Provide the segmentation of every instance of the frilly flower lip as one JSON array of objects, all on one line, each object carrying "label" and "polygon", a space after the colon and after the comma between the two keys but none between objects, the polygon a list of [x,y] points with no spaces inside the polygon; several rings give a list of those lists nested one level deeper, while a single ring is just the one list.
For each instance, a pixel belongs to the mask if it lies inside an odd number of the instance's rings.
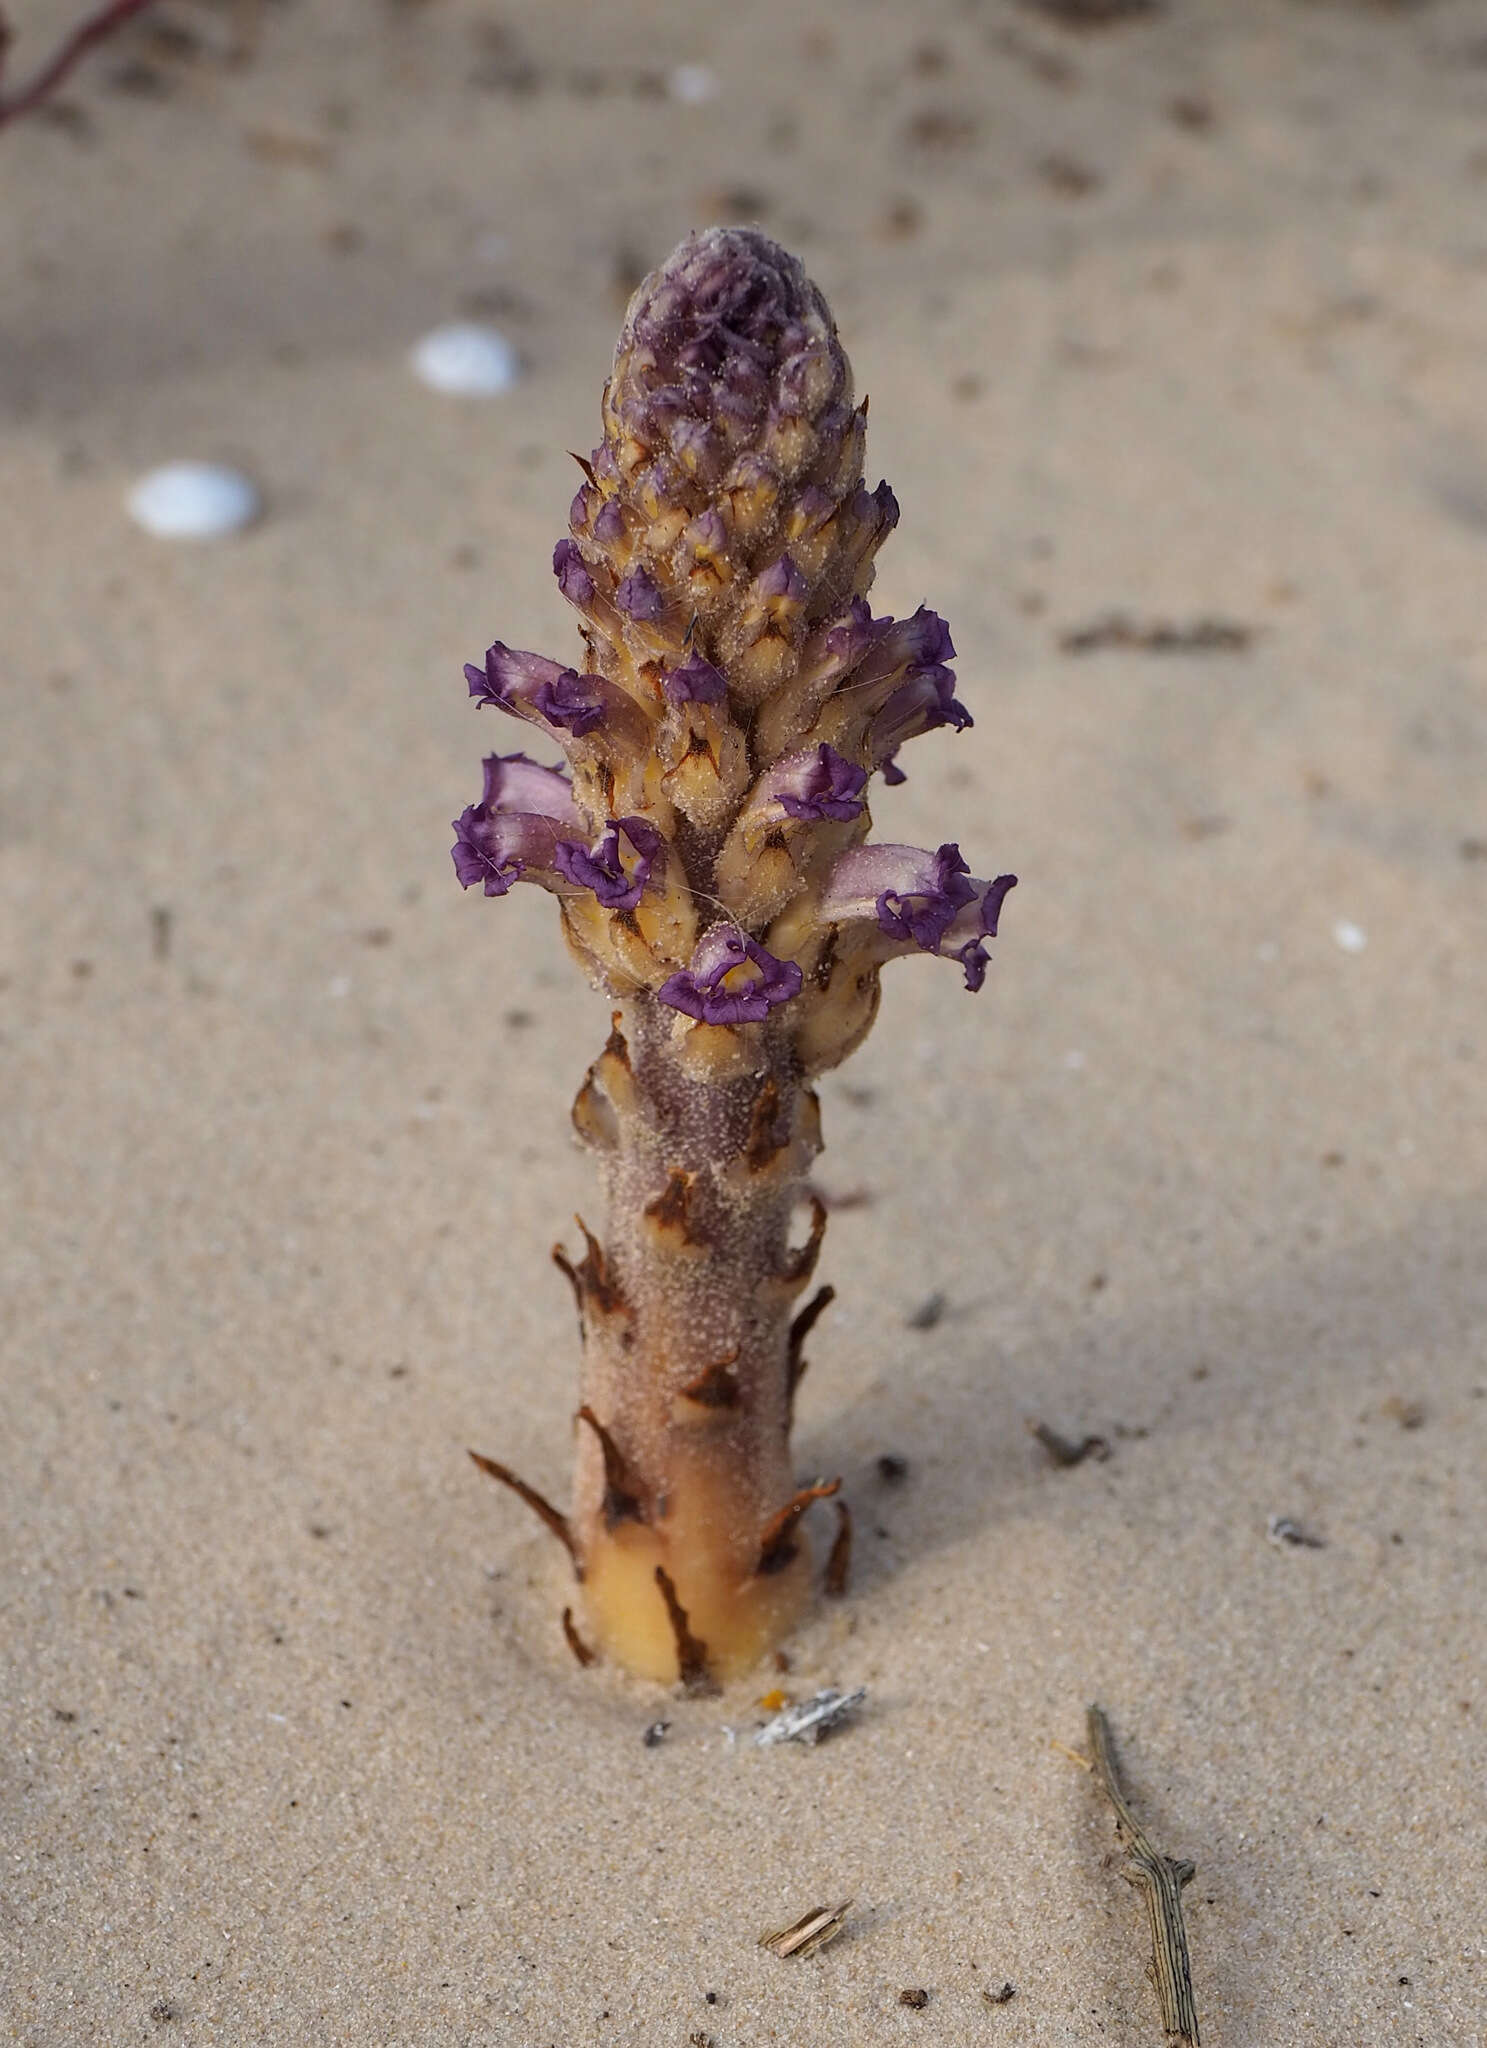
[{"label": "frilly flower lip", "polygon": [[520,717],[534,715],[580,739],[605,722],[605,696],[611,686],[599,675],[583,675],[539,654],[513,650],[498,640],[487,650],[483,667],[465,663],[464,672],[471,696],[481,704],[492,704]]},{"label": "frilly flower lip", "polygon": [[875,843],[850,850],[835,864],[821,902],[821,916],[832,923],[871,922],[890,944],[884,952],[906,951],[913,948],[961,961],[968,991],[975,992],[983,985],[988,958],[982,940],[995,936],[1001,905],[1018,878],[1007,874],[988,882],[971,877],[955,843],[944,843],[934,853],[907,846]]},{"label": "frilly flower lip", "polygon": [[665,673],[662,688],[673,703],[696,702],[706,704],[717,704],[727,701],[727,684],[722,672],[698,652],[693,651],[683,663]]},{"label": "frilly flower lip", "polygon": [[[663,854],[665,843],[661,832],[642,818],[628,817],[609,821],[601,838],[590,848],[568,841],[558,841],[554,851],[554,866],[565,879],[576,886],[589,888],[605,909],[633,910],[638,904],[651,875],[652,864]],[[619,853],[622,833],[636,857],[628,872]]]},{"label": "frilly flower lip", "polygon": [[457,839],[451,854],[458,879],[465,889],[480,881],[487,896],[503,896],[529,869],[552,870],[559,831],[581,827],[567,779],[519,754],[507,757],[492,755],[484,761],[484,791],[480,803],[467,807],[454,824]]},{"label": "frilly flower lip", "polygon": [[758,808],[774,802],[792,819],[805,821],[849,820],[860,816],[865,807],[864,791],[868,778],[866,770],[853,763],[824,741],[816,748],[784,757],[768,772],[759,785],[756,801]]},{"label": "frilly flower lip", "polygon": [[936,951],[961,908],[974,899],[977,891],[957,845],[944,842],[933,855],[919,853],[913,861],[892,874],[892,884],[879,890],[874,909],[879,927],[891,937],[909,941],[923,950]]},{"label": "frilly flower lip", "polygon": [[[773,1007],[794,997],[802,987],[802,970],[796,962],[780,960],[736,927],[720,923],[710,928],[697,945],[689,968],[673,974],[656,990],[659,1001],[705,1024],[732,1025],[764,1021]],[[745,978],[741,971],[751,967],[758,972]]]}]

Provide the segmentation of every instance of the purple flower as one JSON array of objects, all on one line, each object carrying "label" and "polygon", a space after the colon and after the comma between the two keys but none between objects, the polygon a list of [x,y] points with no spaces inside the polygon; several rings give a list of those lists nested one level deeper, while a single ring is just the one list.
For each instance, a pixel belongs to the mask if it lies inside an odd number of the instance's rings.
[{"label": "purple flower", "polygon": [[552,725],[570,731],[575,738],[581,738],[604,722],[603,679],[596,676],[581,676],[573,669],[566,669],[541,683],[531,696],[532,707]]},{"label": "purple flower", "polygon": [[768,383],[759,368],[740,352],[725,368],[713,389],[712,404],[716,413],[745,432],[757,426],[768,405]]},{"label": "purple flower", "polygon": [[484,786],[481,807],[488,812],[503,811],[546,817],[563,826],[577,826],[580,822],[568,779],[556,770],[544,767],[519,752],[510,756],[491,755],[483,760]]},{"label": "purple flower", "polygon": [[958,731],[971,727],[975,723],[968,709],[954,695],[954,672],[940,665],[923,669],[892,692],[873,721],[867,740],[874,758],[886,762],[906,740],[925,732],[948,724]]},{"label": "purple flower", "polygon": [[582,674],[538,654],[513,650],[498,641],[487,650],[483,669],[466,663],[464,671],[471,695],[481,704],[493,704],[516,716],[543,721],[550,727],[579,739],[608,722],[614,730],[633,738],[638,715],[633,702],[621,689],[596,673]]},{"label": "purple flower", "polygon": [[513,650],[497,640],[486,652],[483,669],[468,663],[463,667],[470,694],[480,705],[491,704],[520,716],[523,700],[529,701],[541,684],[554,682],[565,673],[561,664],[534,653]]},{"label": "purple flower", "polygon": [[594,539],[604,545],[612,545],[625,539],[626,529],[622,510],[616,497],[605,500],[591,527]]},{"label": "purple flower", "polygon": [[983,984],[987,962],[982,939],[995,935],[1000,906],[1017,879],[1007,874],[985,883],[970,876],[957,846],[946,843],[933,852],[902,845],[864,845],[848,851],[835,864],[821,902],[821,916],[832,923],[855,923],[875,930],[888,942],[883,955],[915,948],[961,960],[968,990],[974,991]]},{"label": "purple flower", "polygon": [[827,743],[821,743],[815,750],[785,757],[769,773],[758,790],[761,801],[772,797],[792,819],[812,821],[832,820],[845,821],[860,816],[865,806],[862,794],[867,782],[867,771],[845,758]]},{"label": "purple flower", "polygon": [[512,852],[506,842],[505,821],[493,819],[479,806],[469,806],[453,822],[456,838],[452,857],[458,881],[465,890],[480,880],[484,882],[484,892],[488,897],[503,896],[525,871],[524,861]]},{"label": "purple flower", "polygon": [[712,468],[717,451],[717,434],[706,420],[683,415],[670,424],[670,441],[673,452],[683,465],[701,472],[706,472]]},{"label": "purple flower", "polygon": [[[665,847],[661,832],[641,818],[629,817],[608,821],[605,832],[591,849],[568,841],[558,841],[554,851],[554,866],[572,884],[590,889],[604,908],[632,910],[638,905],[650,876],[652,865]],[[633,869],[627,872],[620,858],[619,841],[622,832],[637,857]]]},{"label": "purple flower", "polygon": [[897,623],[890,617],[874,619],[866,598],[858,596],[851,600],[847,617],[830,627],[824,635],[824,649],[834,669],[845,670],[856,666],[879,639]]},{"label": "purple flower", "polygon": [[682,541],[694,550],[717,554],[723,552],[727,545],[728,531],[726,523],[715,506],[708,506],[689,523],[682,536]]},{"label": "purple flower", "polygon": [[900,620],[889,618],[871,620],[871,644],[854,677],[854,684],[888,685],[927,673],[941,671],[956,655],[946,621],[927,607],[921,606],[909,619]]},{"label": "purple flower", "polygon": [[690,381],[689,373],[707,389],[716,380],[741,380],[744,369],[774,368],[801,354],[810,343],[813,326],[835,340],[828,310],[798,261],[754,229],[715,227],[689,237],[647,284],[645,295],[632,310],[627,332],[664,371],[655,382]]},{"label": "purple flower", "polygon": [[869,492],[865,485],[859,485],[851,500],[850,510],[861,525],[873,527],[880,535],[885,535],[897,526],[900,516],[900,509],[895,495],[886,481],[880,481],[875,491]]},{"label": "purple flower", "polygon": [[726,700],[727,692],[726,680],[718,668],[694,650],[681,665],[664,673],[663,687],[668,698],[675,703],[695,702],[707,704],[721,703]]},{"label": "purple flower", "polygon": [[925,606],[920,606],[908,621],[901,622],[898,630],[904,655],[911,675],[928,668],[945,664],[954,659],[956,654],[947,623],[942,617]]},{"label": "purple flower", "polygon": [[1017,883],[1017,876],[1002,875],[985,888],[979,907],[979,932],[951,952],[950,957],[956,958],[964,968],[966,991],[978,992],[984,983],[989,957],[982,942],[983,938],[996,936],[1000,909],[1005,897]]},{"label": "purple flower", "polygon": [[[888,762],[906,740],[945,723],[962,730],[973,723],[969,710],[954,697],[954,674],[947,664],[955,652],[946,621],[924,606],[906,620],[872,619],[864,599],[854,599],[849,617],[829,630],[823,643],[833,672],[841,677],[834,687],[866,725],[869,750],[877,764]],[[888,780],[902,779],[897,771]]]},{"label": "purple flower", "polygon": [[957,912],[977,894],[957,845],[945,842],[920,868],[906,888],[881,890],[875,903],[878,926],[892,937],[910,940],[925,951],[937,951]]},{"label": "purple flower", "polygon": [[830,493],[816,485],[809,485],[801,492],[796,500],[791,522],[792,537],[813,537],[837,512],[837,503]]},{"label": "purple flower", "polygon": [[481,803],[468,807],[454,823],[457,839],[451,855],[462,888],[481,881],[486,896],[502,896],[530,868],[551,870],[558,830],[578,827],[581,822],[566,778],[520,754],[509,756],[490,755],[483,763],[484,785]]},{"label": "purple flower", "polygon": [[650,574],[641,566],[628,572],[615,591],[615,605],[630,618],[643,623],[655,621],[664,615],[667,608],[665,599]]},{"label": "purple flower", "polygon": [[697,388],[694,379],[684,378],[675,384],[654,386],[647,394],[647,405],[651,418],[669,426],[679,418],[687,416],[691,407],[705,394]]},{"label": "purple flower", "polygon": [[809,585],[789,554],[785,552],[763,571],[755,581],[754,592],[759,600],[767,601],[785,599],[795,603],[803,602],[809,591]]},{"label": "purple flower", "polygon": [[576,542],[566,537],[558,541],[554,550],[552,565],[561,593],[568,602],[581,609],[594,599],[595,585]]},{"label": "purple flower", "polygon": [[[797,995],[802,985],[802,971],[796,962],[779,960],[735,927],[719,923],[710,929],[696,947],[689,968],[673,974],[657,991],[659,1001],[706,1024],[731,1025],[763,1021],[772,1007]],[[728,985],[728,978],[750,964],[759,971],[755,977]]]}]

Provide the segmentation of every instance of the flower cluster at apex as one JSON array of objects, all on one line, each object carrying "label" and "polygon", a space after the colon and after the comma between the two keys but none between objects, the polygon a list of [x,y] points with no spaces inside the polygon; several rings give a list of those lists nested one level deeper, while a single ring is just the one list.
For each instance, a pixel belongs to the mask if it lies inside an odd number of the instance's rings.
[{"label": "flower cluster at apex", "polygon": [[567,936],[593,980],[615,998],[648,993],[674,1014],[674,1042],[685,1065],[710,1072],[750,1065],[749,1034],[784,1028],[806,1073],[837,1064],[871,1025],[882,963],[915,950],[959,960],[968,990],[980,989],[1010,874],[979,881],[951,842],[933,851],[867,841],[869,778],[902,781],[898,751],[920,733],[973,722],[954,694],[953,647],[945,621],[923,606],[909,618],[874,617],[867,602],[877,550],[899,517],[891,489],[862,482],[866,402],[853,406],[850,371],[826,305],[796,260],[752,229],[716,229],[692,236],[632,300],[603,399],[604,439],[588,461],[552,566],[562,594],[578,613],[586,660],[581,670],[497,642],[465,672],[472,698],[537,727],[566,755],[568,776],[518,755],[487,757],[482,797],[455,821],[457,879],[501,896],[520,878],[559,897]]}]

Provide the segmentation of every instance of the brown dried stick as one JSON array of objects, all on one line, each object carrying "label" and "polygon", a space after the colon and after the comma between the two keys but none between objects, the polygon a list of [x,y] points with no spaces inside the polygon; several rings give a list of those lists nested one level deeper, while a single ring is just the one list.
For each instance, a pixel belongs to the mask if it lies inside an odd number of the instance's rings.
[{"label": "brown dried stick", "polygon": [[[111,35],[150,4],[152,0],[112,0],[84,20],[64,39],[28,85],[9,97],[0,97],[0,126],[37,108],[59,86],[89,49]],[[5,53],[10,37],[8,26],[0,15],[0,71],[3,71]]]},{"label": "brown dried stick", "polygon": [[1154,1956],[1148,1972],[1157,1992],[1163,2027],[1167,2037],[1198,2048],[1200,2038],[1180,1893],[1196,1872],[1192,1861],[1172,1859],[1158,1852],[1134,1817],[1119,1783],[1108,1721],[1099,1705],[1090,1705],[1087,1716],[1088,1737],[1096,1775],[1113,1808],[1129,1859],[1121,1874],[1144,1894]]}]

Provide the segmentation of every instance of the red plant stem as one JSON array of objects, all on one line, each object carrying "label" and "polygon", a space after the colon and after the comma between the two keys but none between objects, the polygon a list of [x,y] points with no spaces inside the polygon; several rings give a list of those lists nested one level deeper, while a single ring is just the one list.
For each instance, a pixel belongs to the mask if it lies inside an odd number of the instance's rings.
[{"label": "red plant stem", "polygon": [[[151,4],[151,0],[111,0],[77,26],[59,46],[29,84],[10,97],[0,98],[0,126],[34,110],[60,85],[88,50],[117,31],[125,22]],[[0,70],[3,66],[5,46],[9,39],[8,26],[0,19]]]}]

